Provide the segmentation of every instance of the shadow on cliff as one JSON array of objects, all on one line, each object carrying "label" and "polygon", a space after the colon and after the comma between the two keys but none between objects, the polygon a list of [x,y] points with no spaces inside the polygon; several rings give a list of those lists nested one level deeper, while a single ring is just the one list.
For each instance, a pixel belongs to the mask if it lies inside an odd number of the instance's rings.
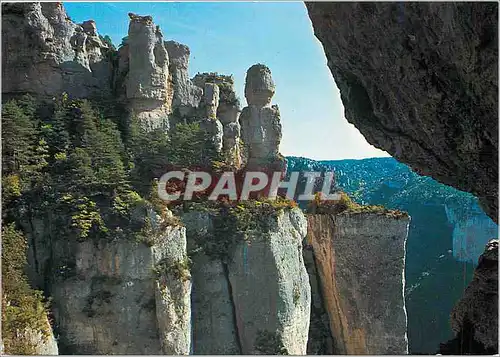
[{"label": "shadow on cliff", "polygon": [[496,354],[498,350],[498,346],[495,348],[487,348],[480,342],[474,339],[474,335],[475,331],[473,324],[468,320],[464,321],[462,332],[461,330],[454,339],[450,340],[445,343],[441,344],[438,353],[444,355],[491,355]]}]

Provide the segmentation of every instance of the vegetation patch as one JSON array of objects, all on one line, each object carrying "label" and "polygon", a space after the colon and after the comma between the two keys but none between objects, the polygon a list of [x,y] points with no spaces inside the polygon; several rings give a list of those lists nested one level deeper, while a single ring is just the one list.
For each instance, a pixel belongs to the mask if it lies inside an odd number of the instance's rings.
[{"label": "vegetation patch", "polygon": [[279,333],[275,332],[273,333],[266,330],[257,330],[257,336],[255,340],[254,346],[256,350],[265,355],[289,355],[288,351],[284,346],[281,338],[280,337]]},{"label": "vegetation patch", "polygon": [[165,261],[159,262],[154,268],[154,272],[157,278],[159,279],[167,274],[172,274],[175,279],[182,281],[187,281],[191,279],[190,268],[192,263],[189,257],[185,257],[184,259],[173,262],[174,263]]},{"label": "vegetation patch", "polygon": [[293,292],[293,301],[295,306],[297,305],[299,301],[301,296],[300,291],[300,287],[299,289],[298,285],[294,285]]},{"label": "vegetation patch", "polygon": [[194,237],[198,251],[202,251],[212,258],[227,261],[231,251],[241,242],[250,239],[253,232],[262,237],[268,236],[273,227],[273,221],[277,220],[278,215],[286,209],[295,208],[297,203],[280,197],[275,200],[265,199],[263,198],[258,200],[232,201],[216,201],[194,202],[185,203],[183,209],[187,212],[195,210],[209,213],[211,217],[213,229],[208,236],[204,236]]},{"label": "vegetation patch", "polygon": [[408,218],[408,213],[398,210],[391,210],[379,205],[361,205],[355,202],[344,192],[340,192],[340,200],[321,200],[321,193],[316,193],[313,202],[312,200],[307,209],[307,213],[316,214],[358,214],[365,213],[376,214],[398,219]]},{"label": "vegetation patch", "polygon": [[233,76],[224,75],[214,72],[209,73],[197,73],[193,79],[193,83],[198,86],[203,87],[205,83],[213,83],[218,85],[219,91],[220,101],[229,105],[240,107],[240,101],[236,94],[234,90],[234,80]]},{"label": "vegetation patch", "polygon": [[2,338],[6,354],[17,355],[36,355],[36,348],[26,331],[40,332],[46,342],[50,334],[50,327],[47,322],[48,303],[44,300],[42,292],[31,288],[24,272],[26,265],[26,253],[27,245],[26,240],[22,233],[14,228],[14,224],[3,226],[2,233]]}]

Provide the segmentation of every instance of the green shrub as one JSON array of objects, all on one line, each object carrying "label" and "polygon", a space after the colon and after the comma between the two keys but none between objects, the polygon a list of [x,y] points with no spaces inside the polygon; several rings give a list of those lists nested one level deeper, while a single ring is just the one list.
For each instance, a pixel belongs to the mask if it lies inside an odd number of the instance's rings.
[{"label": "green shrub", "polygon": [[355,202],[344,192],[340,192],[340,200],[321,200],[321,193],[317,193],[314,200],[310,204],[307,209],[308,213],[317,214],[339,214],[343,213],[350,214],[356,214],[367,213],[383,215],[397,219],[408,218],[408,213],[397,210],[391,210],[379,205],[361,205]]},{"label": "green shrub", "polygon": [[289,355],[288,351],[284,346],[278,332],[273,333],[265,330],[258,330],[254,345],[256,350],[265,355]]},{"label": "green shrub", "polygon": [[98,231],[105,233],[107,229],[96,203],[88,198],[89,197],[76,198],[70,194],[67,194],[62,197],[62,202],[66,203],[71,211],[71,226],[74,230],[79,240],[85,240],[90,234],[91,230]]},{"label": "green shrub", "polygon": [[185,259],[177,261],[173,263],[168,263],[165,261],[160,262],[155,266],[154,271],[155,275],[159,278],[168,274],[172,274],[176,280],[185,281],[191,280],[190,267],[192,263],[189,257],[186,257]]}]

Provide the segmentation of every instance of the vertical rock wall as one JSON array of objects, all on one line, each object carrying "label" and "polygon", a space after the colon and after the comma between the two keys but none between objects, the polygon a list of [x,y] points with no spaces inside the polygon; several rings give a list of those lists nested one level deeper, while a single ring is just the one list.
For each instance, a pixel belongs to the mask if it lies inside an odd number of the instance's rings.
[{"label": "vertical rock wall", "polygon": [[165,41],[165,46],[169,55],[170,63],[169,71],[171,75],[172,97],[172,106],[174,113],[175,119],[178,119],[189,116],[196,112],[202,98],[203,93],[203,89],[193,84],[189,77],[188,71],[190,51],[189,47],[175,41]]},{"label": "vertical rock wall", "polygon": [[306,354],[308,335],[311,298],[309,280],[302,256],[302,240],[305,236],[307,229],[306,219],[300,210],[295,208],[268,218],[268,228],[246,233],[246,237],[232,248],[225,259],[196,252],[199,248],[194,241],[218,239],[213,234],[213,227],[210,213],[196,212],[189,212],[183,215],[183,220],[188,228],[188,245],[197,253],[193,253],[193,304],[194,354],[240,353],[245,354],[280,354],[287,353],[297,355]]},{"label": "vertical rock wall", "polygon": [[79,244],[74,260],[75,268],[73,273],[68,276],[62,276],[52,284],[53,308],[56,329],[59,333],[61,353],[69,354],[188,354],[190,345],[190,288],[189,273],[185,274],[180,263],[186,259],[185,228],[168,227],[154,245],[149,247],[141,243],[122,241],[109,243],[87,241]]},{"label": "vertical rock wall", "polygon": [[340,354],[408,354],[407,323],[404,296],[404,268],[405,246],[409,222],[407,218],[398,219],[378,214],[353,214],[346,213],[338,215],[308,215],[308,242],[313,247],[322,288],[325,305],[329,315],[335,353]]},{"label": "vertical rock wall", "polygon": [[479,258],[478,265],[474,273],[473,279],[465,291],[463,297],[454,307],[451,314],[451,324],[453,331],[456,335],[455,339],[449,341],[441,346],[440,353],[445,354],[498,354],[498,239],[493,239],[487,244],[483,254]]},{"label": "vertical rock wall", "polygon": [[193,281],[192,303],[193,319],[193,353],[203,355],[225,355],[229,354],[236,355],[241,353],[237,328],[235,324],[234,307],[232,301],[231,288],[228,277],[227,267],[221,260],[213,259],[202,253],[198,253],[193,258],[193,265],[192,269]]}]

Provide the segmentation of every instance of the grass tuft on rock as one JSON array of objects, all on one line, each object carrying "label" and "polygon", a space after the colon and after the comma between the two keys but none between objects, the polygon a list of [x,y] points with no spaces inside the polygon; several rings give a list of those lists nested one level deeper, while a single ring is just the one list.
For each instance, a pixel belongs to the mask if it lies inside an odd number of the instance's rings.
[{"label": "grass tuft on rock", "polygon": [[391,210],[379,205],[361,205],[355,202],[344,192],[340,192],[340,200],[321,200],[321,193],[317,193],[314,200],[308,205],[307,212],[311,214],[331,214],[335,215],[340,214],[377,214],[396,219],[401,219],[408,218],[408,213],[398,210]]}]

